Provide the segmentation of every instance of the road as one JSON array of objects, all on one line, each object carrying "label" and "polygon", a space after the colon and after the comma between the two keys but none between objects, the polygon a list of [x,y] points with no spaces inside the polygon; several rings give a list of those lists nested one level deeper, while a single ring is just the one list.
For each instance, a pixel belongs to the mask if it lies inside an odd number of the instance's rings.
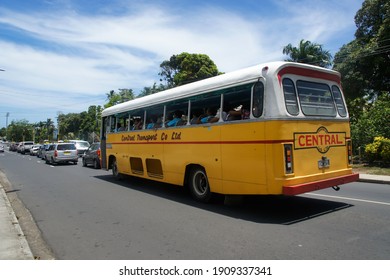
[{"label": "road", "polygon": [[47,243],[53,251],[56,259],[76,260],[81,259],[140,259],[179,259],[183,260],[228,259],[296,259],[300,260],[333,259],[390,259],[390,185],[362,183],[357,182],[344,185],[339,192],[329,189],[293,197],[248,197],[240,205],[226,205],[220,197],[208,205],[193,201],[189,194],[175,186],[132,178],[116,182],[108,171],[82,167],[80,159],[79,165],[48,165],[38,158],[7,151],[0,155],[0,170],[5,173],[15,192],[33,216]]}]

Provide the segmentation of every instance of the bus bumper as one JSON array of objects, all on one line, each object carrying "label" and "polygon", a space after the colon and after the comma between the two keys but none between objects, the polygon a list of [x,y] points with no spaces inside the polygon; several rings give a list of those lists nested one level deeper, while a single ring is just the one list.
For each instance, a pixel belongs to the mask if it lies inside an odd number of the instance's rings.
[{"label": "bus bumper", "polygon": [[355,173],[353,174],[347,175],[329,179],[323,180],[307,183],[297,185],[289,186],[283,186],[283,194],[286,195],[296,195],[304,193],[318,190],[322,189],[352,182],[357,181],[359,178],[359,174]]}]

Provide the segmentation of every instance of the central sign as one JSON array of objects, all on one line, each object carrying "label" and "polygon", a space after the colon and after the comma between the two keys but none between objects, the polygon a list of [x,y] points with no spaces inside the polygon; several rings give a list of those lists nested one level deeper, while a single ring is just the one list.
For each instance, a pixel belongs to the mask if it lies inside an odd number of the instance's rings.
[{"label": "central sign", "polygon": [[321,153],[326,153],[331,147],[342,146],[346,146],[346,136],[345,132],[330,132],[324,127],[320,127],[316,132],[312,132],[294,133],[294,149],[308,149],[315,148]]}]

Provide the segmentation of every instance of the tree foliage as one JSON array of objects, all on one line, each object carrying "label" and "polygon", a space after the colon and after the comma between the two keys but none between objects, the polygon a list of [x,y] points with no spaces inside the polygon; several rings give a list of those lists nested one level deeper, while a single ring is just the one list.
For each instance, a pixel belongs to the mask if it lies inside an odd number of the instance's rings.
[{"label": "tree foliage", "polygon": [[389,123],[390,115],[390,67],[388,66],[390,62],[390,2],[387,0],[365,0],[355,16],[355,23],[357,28],[354,40],[344,45],[335,56],[334,61],[334,69],[341,73],[343,89],[347,100],[350,116],[352,137],[355,150],[359,147],[363,147],[373,141],[375,137],[380,136],[390,138],[390,127]]},{"label": "tree foliage", "polygon": [[368,97],[370,99],[374,99],[381,95],[390,91],[390,67],[388,67],[390,60],[390,2],[387,0],[367,0],[363,2],[362,7],[356,14],[355,21],[357,27],[354,40],[343,46],[335,56],[334,63],[334,69],[338,71],[342,74],[342,79],[345,95],[349,99]]},{"label": "tree foliage", "polygon": [[220,74],[217,67],[214,62],[210,59],[208,55],[202,54],[192,54],[184,52],[178,55],[173,55],[169,60],[163,61],[160,65],[161,70],[159,74],[162,78],[162,80],[165,80],[168,88],[182,85],[201,80],[207,78],[211,77],[216,76]]},{"label": "tree foliage", "polygon": [[286,61],[305,63],[322,67],[329,67],[332,62],[332,56],[329,51],[323,49],[322,45],[315,43],[302,39],[297,48],[289,44],[283,48],[283,54],[290,56]]},{"label": "tree foliage", "polygon": [[118,93],[113,90],[106,94],[108,102],[104,106],[104,108],[107,108],[115,105],[121,103],[131,100],[132,100],[136,97],[135,96],[132,89],[119,89],[119,91]]}]

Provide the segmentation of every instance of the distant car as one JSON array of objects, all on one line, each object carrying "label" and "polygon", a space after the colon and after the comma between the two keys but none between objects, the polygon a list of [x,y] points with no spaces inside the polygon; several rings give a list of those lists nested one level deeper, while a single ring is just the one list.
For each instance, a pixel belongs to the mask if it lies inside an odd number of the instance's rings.
[{"label": "distant car", "polygon": [[37,156],[42,159],[45,159],[45,154],[47,149],[49,148],[50,144],[46,143],[46,144],[41,145],[38,151],[38,155]]},{"label": "distant car", "polygon": [[82,140],[69,140],[70,143],[74,143],[77,149],[78,156],[82,157],[84,153],[89,147],[90,146],[89,142]]},{"label": "distant car", "polygon": [[83,166],[86,167],[87,165],[92,164],[95,169],[97,169],[101,168],[100,159],[101,152],[100,147],[100,143],[93,143],[86,151],[83,156],[82,161]]},{"label": "distant car", "polygon": [[39,151],[41,145],[33,145],[30,150],[30,155],[34,156],[38,155],[38,151]]},{"label": "distant car", "polygon": [[0,144],[0,152],[4,152],[4,146]]},{"label": "distant car", "polygon": [[9,151],[16,151],[17,150],[17,146],[20,144],[18,142],[14,142],[10,144],[9,147]]},{"label": "distant car", "polygon": [[30,151],[30,150],[34,144],[34,142],[32,141],[24,141],[19,144],[19,150],[21,154],[29,153]]},{"label": "distant car", "polygon": [[52,163],[62,163],[71,162],[75,164],[79,163],[78,162],[78,157],[77,150],[75,144],[71,143],[57,143],[55,144],[50,144],[50,145],[46,151],[45,156],[45,161],[48,165],[48,163],[54,164]]}]

